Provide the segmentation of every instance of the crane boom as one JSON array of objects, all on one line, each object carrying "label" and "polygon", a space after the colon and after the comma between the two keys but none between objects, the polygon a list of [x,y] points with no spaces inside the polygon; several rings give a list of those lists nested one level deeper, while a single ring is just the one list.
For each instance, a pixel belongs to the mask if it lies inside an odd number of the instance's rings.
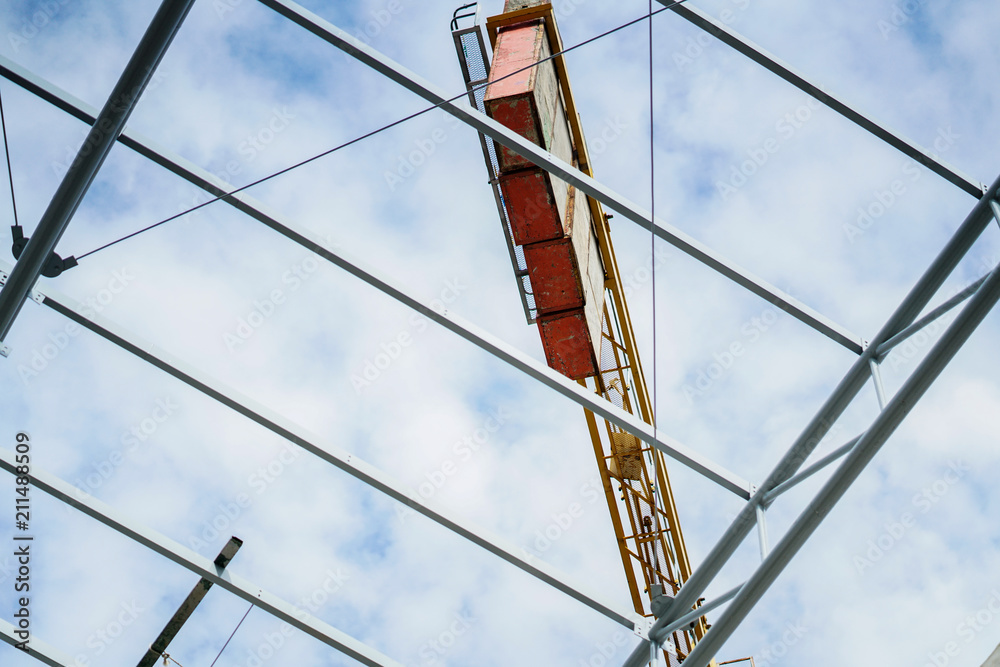
[{"label": "crane boom", "polygon": [[[480,134],[483,151],[528,322],[537,324],[548,364],[621,408],[653,425],[653,411],[638,352],[607,220],[600,203],[517,154]],[[587,174],[593,176],[586,143],[562,55],[563,46],[551,4],[542,4],[535,0],[506,0],[505,13],[487,19],[486,26],[494,53],[491,67],[478,24],[462,30],[453,22],[453,34],[472,105]],[[654,616],[692,573],[662,452],[586,409],[586,417],[634,609],[643,616]],[[692,627],[675,631],[663,648],[668,666],[676,667],[708,629],[703,616]]]}]

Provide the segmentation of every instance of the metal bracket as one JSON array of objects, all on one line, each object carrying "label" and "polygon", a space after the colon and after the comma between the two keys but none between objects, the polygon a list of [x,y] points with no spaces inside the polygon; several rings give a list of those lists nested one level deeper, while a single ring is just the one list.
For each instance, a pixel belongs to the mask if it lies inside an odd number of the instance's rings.
[{"label": "metal bracket", "polygon": [[[32,289],[30,293],[31,298],[36,302],[43,305],[46,296],[39,291]],[[3,271],[0,271],[0,287],[4,286],[9,278],[9,274]],[[0,350],[0,355],[7,356],[3,350],[6,349],[9,353],[9,349],[5,345],[4,348]]]},{"label": "metal bracket", "polygon": [[659,617],[664,610],[668,607],[673,597],[666,595],[662,584],[652,584],[649,588],[651,604],[651,610],[655,617]]},{"label": "metal bracket", "polygon": [[634,620],[633,634],[641,639],[646,640],[649,638],[649,633],[653,625],[654,620],[647,617],[641,617],[637,616]]}]

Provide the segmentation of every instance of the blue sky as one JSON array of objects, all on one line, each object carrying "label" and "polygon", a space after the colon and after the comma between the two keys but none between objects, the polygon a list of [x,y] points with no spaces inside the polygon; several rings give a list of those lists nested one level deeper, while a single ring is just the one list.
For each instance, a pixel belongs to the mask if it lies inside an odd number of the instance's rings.
[{"label": "blue sky", "polygon": [[[581,408],[245,216],[218,203],[82,260],[79,267],[40,286],[99,304],[103,315],[414,488],[415,492],[514,544],[538,551],[535,539],[575,502],[584,512],[538,556],[624,608],[629,606],[607,509],[585,492],[597,473]],[[231,533],[245,540],[231,570],[294,603],[317,594],[316,615],[407,665],[597,664],[609,645],[617,665],[633,644],[615,624],[380,494],[268,431],[90,333],[67,334],[62,316],[29,302],[6,341],[15,352],[0,364],[0,423],[5,443],[20,429],[32,433],[35,464],[70,482],[92,478],[92,495],[205,556],[214,557]],[[656,214],[865,338],[871,337],[966,215],[975,200],[860,129],[668,12],[655,18],[654,129]],[[926,664],[954,643],[947,665],[978,667],[1000,641],[1000,620],[988,609],[1000,584],[996,435],[1000,429],[996,319],[994,312],[720,653],[720,660],[754,655],[760,665]],[[853,355],[618,216],[612,231],[648,379],[655,379],[659,423],[666,433],[755,482],[763,479],[853,361]],[[250,191],[267,206],[404,284],[540,360],[538,334],[523,318],[475,133],[432,111]],[[199,0],[128,127],[240,186],[425,107],[421,100],[250,0]],[[834,93],[986,184],[998,173],[998,10],[988,1],[779,3],[756,0],[690,0],[713,17],[729,10],[733,27]],[[134,664],[198,577],[36,491],[35,629],[40,638],[89,664]],[[101,106],[156,8],[157,2],[55,2],[0,7],[0,53],[94,106]],[[598,179],[642,206],[650,206],[647,27],[640,24],[570,53],[567,62]],[[59,245],[60,253],[78,255],[205,199],[192,186],[118,145]],[[303,3],[447,91],[464,89],[447,24],[455,7],[445,2],[375,1]],[[85,137],[83,125],[2,80],[19,216],[29,234],[59,183],[59,167]],[[281,634],[280,621],[252,610],[218,665],[354,664],[302,633]],[[692,560],[699,563],[740,507],[738,499],[681,467],[670,471]],[[169,652],[184,666],[210,664],[249,605],[215,588]],[[556,2],[564,44],[572,45],[643,14],[646,3]],[[1000,227],[992,225],[945,287],[938,302],[1000,261]],[[827,452],[861,431],[878,409],[867,387],[820,451]],[[940,331],[890,356],[882,368],[889,391],[899,387]],[[752,538],[708,591],[709,599],[743,580],[759,560]],[[769,514],[773,543],[790,524],[818,480],[788,494]],[[393,188],[385,178],[430,138],[443,136],[425,160]],[[696,383],[734,342],[747,350],[706,387]],[[733,175],[771,140],[779,147],[744,181]],[[33,375],[19,371],[56,340],[67,343]],[[383,353],[394,357],[366,386],[351,382]],[[0,610],[9,621],[13,592],[0,558]],[[111,642],[101,640],[128,606],[140,610]],[[500,414],[503,420],[474,451],[460,448]],[[3,644],[0,661],[14,667],[36,663]],[[22,33],[24,20],[40,10],[42,27]]]}]

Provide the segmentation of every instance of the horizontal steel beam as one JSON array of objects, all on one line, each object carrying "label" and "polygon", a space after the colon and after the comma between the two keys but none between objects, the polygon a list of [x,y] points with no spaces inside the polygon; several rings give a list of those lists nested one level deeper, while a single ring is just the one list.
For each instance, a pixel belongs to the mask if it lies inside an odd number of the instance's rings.
[{"label": "horizontal steel beam", "polygon": [[485,115],[468,107],[456,103],[457,97],[449,96],[414,73],[327,21],[290,0],[258,0],[263,4],[384,75],[419,96],[581,190],[695,259],[730,279],[855,353],[860,353],[865,342],[858,336],[780,290],[678,229],[659,220],[652,220],[651,213]]},{"label": "horizontal steel beam", "polygon": [[[209,375],[193,367],[138,336],[94,313],[86,314],[87,307],[72,305],[74,300],[47,288],[41,295],[42,303],[122,348],[253,421],[443,526],[629,629],[634,629],[634,614],[605,601],[570,582],[565,575],[548,564],[512,544],[489,534],[436,503],[429,502],[397,480],[352,454],[335,446]],[[0,260],[0,270],[7,267]]]},{"label": "horizontal steel beam", "polygon": [[[221,587],[325,644],[366,665],[373,667],[403,667],[399,663],[249,581],[225,570],[199,554],[133,520],[117,510],[53,475],[33,465],[29,476],[33,487],[69,505],[127,537]],[[15,475],[15,455],[8,450],[0,448],[0,468]]]},{"label": "horizontal steel beam", "polygon": [[[399,282],[340,251],[336,252],[315,234],[295,223],[283,219],[243,192],[223,197],[223,201],[386,294],[518,369],[558,392],[656,447],[667,455],[745,499],[749,497],[749,482],[677,441],[665,436],[662,429],[655,430],[637,417],[628,413],[483,330],[448,311],[439,312],[412,296]],[[123,143],[151,160],[215,196],[225,196],[233,187],[205,170],[170,152],[138,134],[126,129],[121,138]],[[0,73],[46,99],[60,99],[61,108],[73,107],[72,113],[78,117],[87,113],[87,107],[72,104],[72,98],[63,94],[58,88],[0,56]]]},{"label": "horizontal steel beam", "polygon": [[[27,647],[27,653],[40,662],[51,667],[77,667],[77,662],[68,656],[32,635]],[[16,628],[0,618],[0,640],[13,646],[24,641],[14,634]]]},{"label": "horizontal steel beam", "polygon": [[661,4],[751,59],[786,81],[805,92],[835,111],[969,194],[977,198],[981,197],[985,190],[985,185],[976,181],[944,162],[937,156],[869,117],[809,81],[802,75],[783,62],[754,43],[690,4],[678,4],[673,0],[656,0]]}]

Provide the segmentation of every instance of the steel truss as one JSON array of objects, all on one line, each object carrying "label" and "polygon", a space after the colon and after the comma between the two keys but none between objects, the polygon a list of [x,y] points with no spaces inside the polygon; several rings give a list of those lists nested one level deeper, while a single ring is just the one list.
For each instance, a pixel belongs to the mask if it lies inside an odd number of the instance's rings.
[{"label": "steel truss", "polygon": [[[627,660],[628,665],[642,665],[650,658],[650,646],[709,610],[730,603],[688,658],[692,667],[704,667],[740,623],[997,302],[1000,297],[1000,270],[988,275],[918,321],[918,317],[991,220],[1000,218],[997,196],[1000,179],[987,189],[819,88],[741,36],[697,10],[681,5],[672,9],[980,200],[952,239],[870,343],[776,288],[596,181],[485,116],[460,105],[427,82],[330,23],[287,0],[259,0],[267,6],[486,135],[526,157],[701,262],[859,355],[845,377],[761,485],[755,486],[689,448],[654,432],[649,426],[453,314],[435,310],[406,292],[398,283],[331,249],[305,229],[281,220],[242,194],[230,195],[231,186],[123,128],[127,110],[111,132],[99,122],[102,115],[12,62],[0,60],[0,74],[106,134],[101,149],[105,157],[115,139],[490,353],[747,500],[746,505]],[[49,290],[31,293],[36,299],[199,390],[624,625],[632,626],[632,618],[580,591],[547,565],[520,556],[509,547],[423,501],[376,469],[304,433],[302,429],[98,317],[88,318]],[[367,665],[393,665],[390,659],[172,541],[136,523],[57,478],[36,470],[31,476],[40,489]],[[0,327],[5,335],[104,158],[96,155],[78,176],[71,169],[35,235],[0,294]],[[885,398],[878,376],[878,365],[892,347],[965,300],[960,313],[894,397]],[[189,0],[166,0],[104,109],[110,109],[123,89],[141,91],[191,4]],[[876,384],[882,410],[865,432],[800,472],[811,453],[871,377]],[[764,511],[786,490],[843,457],[842,462],[773,549],[763,529]],[[693,611],[699,597],[755,526],[759,527],[762,563],[746,583]],[[31,654],[48,665],[70,665],[67,658],[33,638]],[[0,621],[0,639],[15,644],[12,627]],[[0,452],[0,467],[13,471],[10,452]],[[145,38],[161,42],[151,49]]]}]

